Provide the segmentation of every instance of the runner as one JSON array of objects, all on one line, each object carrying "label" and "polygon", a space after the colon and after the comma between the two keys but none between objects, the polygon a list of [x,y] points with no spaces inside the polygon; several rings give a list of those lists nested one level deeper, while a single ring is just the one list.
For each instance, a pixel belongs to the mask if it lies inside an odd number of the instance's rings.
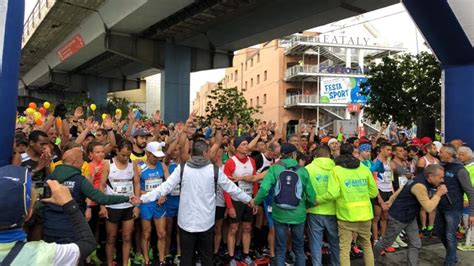
[{"label": "runner", "polygon": [[[230,266],[238,265],[235,256],[236,244],[236,236],[240,225],[242,225],[242,256],[241,261],[251,266],[253,262],[249,255],[251,239],[251,233],[253,218],[252,208],[251,208],[243,203],[234,201],[227,193],[224,193],[228,214],[230,218],[230,224],[227,238],[228,252],[230,259]],[[234,139],[234,146],[236,150],[236,154],[228,160],[224,167],[224,173],[240,187],[248,196],[252,196],[254,188],[254,183],[243,181],[241,180],[247,176],[254,176],[256,173],[256,168],[254,160],[247,155],[249,152],[247,139],[242,136]]]},{"label": "runner", "polygon": [[[136,164],[129,159],[132,152],[132,143],[125,139],[117,144],[117,155],[104,165],[104,173],[101,182],[101,190],[105,189],[106,194],[113,195],[123,195],[127,196],[136,195],[140,195],[140,179]],[[122,265],[128,265],[131,248],[131,241],[133,229],[133,220],[139,217],[139,208],[134,206],[130,203],[122,203],[113,205],[101,206],[100,216],[107,218],[106,225],[107,240],[106,245],[107,265],[112,266],[113,264],[114,252],[116,243],[118,228],[120,224],[122,227]]]},{"label": "runner", "polygon": [[[372,235],[374,243],[384,236],[386,229],[388,214],[388,209],[382,208],[387,200],[388,201],[393,192],[391,163],[392,149],[391,144],[387,142],[382,142],[380,145],[380,152],[371,169],[372,172],[375,176],[376,182],[379,192],[377,198],[373,200],[374,208],[374,217],[372,223]],[[396,250],[392,247],[388,247],[385,251],[389,252],[393,252]],[[379,226],[379,221],[380,223],[380,229]]]},{"label": "runner", "polygon": [[[166,245],[166,208],[164,204],[166,198],[162,197],[156,202],[152,202],[140,205],[140,212],[142,229],[141,240],[141,249],[143,252],[145,266],[151,264],[149,255],[150,245],[150,239],[152,228],[151,220],[153,220],[158,236],[158,241],[159,261],[160,265],[165,265]],[[161,160],[166,156],[163,152],[161,143],[157,142],[151,142],[146,146],[145,151],[146,161],[141,161],[137,163],[137,171],[140,172],[140,178],[141,196],[149,192],[163,183],[165,179],[165,174]]]}]

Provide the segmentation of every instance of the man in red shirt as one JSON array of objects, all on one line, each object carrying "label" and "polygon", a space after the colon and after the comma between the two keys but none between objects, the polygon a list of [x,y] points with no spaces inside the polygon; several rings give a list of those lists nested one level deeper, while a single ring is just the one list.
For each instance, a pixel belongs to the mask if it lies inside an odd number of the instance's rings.
[{"label": "man in red shirt", "polygon": [[[236,237],[240,223],[242,223],[242,256],[241,261],[249,265],[254,264],[249,256],[249,252],[251,240],[251,231],[254,213],[252,209],[243,203],[233,200],[229,194],[224,193],[228,214],[230,218],[230,223],[227,241],[228,249],[228,253],[230,257],[230,266],[236,265],[236,261],[234,257]],[[256,188],[257,183],[244,181],[251,179],[252,176],[256,175],[256,166],[254,160],[248,156],[249,151],[247,137],[241,136],[234,139],[235,155],[228,160],[224,167],[224,173],[234,182],[247,194],[252,197]]]}]

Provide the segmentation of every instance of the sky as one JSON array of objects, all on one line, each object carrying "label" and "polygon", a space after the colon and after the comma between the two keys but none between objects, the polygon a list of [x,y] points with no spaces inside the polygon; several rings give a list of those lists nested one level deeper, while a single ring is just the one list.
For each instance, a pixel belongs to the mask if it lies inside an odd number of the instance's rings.
[{"label": "sky", "polygon": [[[307,30],[330,34],[337,33],[341,33],[345,35],[360,36],[370,36],[369,32],[365,30],[362,22],[368,21],[378,33],[378,40],[383,43],[391,45],[401,43],[403,47],[407,48],[407,52],[414,53],[430,50],[423,42],[425,41],[401,3],[388,7],[367,13],[360,17],[354,18],[350,18],[329,24]],[[190,84],[190,99],[191,103],[195,99],[196,93],[203,84],[207,82],[216,82],[222,79],[225,73],[225,69],[218,69],[191,73]],[[25,20],[26,20],[37,1],[38,0],[25,0]]]}]

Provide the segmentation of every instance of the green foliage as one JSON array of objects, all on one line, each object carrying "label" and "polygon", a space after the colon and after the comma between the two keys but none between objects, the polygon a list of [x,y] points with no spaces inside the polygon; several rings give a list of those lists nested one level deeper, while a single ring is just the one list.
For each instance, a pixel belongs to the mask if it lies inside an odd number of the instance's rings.
[{"label": "green foliage", "polygon": [[[369,73],[370,77],[366,83],[361,84],[362,94],[368,95],[367,105],[365,108],[365,113],[370,120],[387,123],[391,121],[396,122],[399,126],[410,127],[417,122],[419,118],[436,120],[440,120],[441,110],[441,68],[439,63],[433,55],[425,52],[415,55],[406,54],[390,57],[384,57],[381,64],[371,64]],[[366,88],[370,87],[370,91]]]},{"label": "green foliage", "polygon": [[[111,114],[109,115],[115,116],[115,110],[118,108],[122,110],[122,119],[125,119],[127,117],[129,109],[137,109],[143,113],[143,110],[140,109],[138,105],[132,104],[125,98],[113,97],[107,101],[107,105],[97,105],[97,108],[94,113],[98,116],[104,113]],[[64,103],[70,113],[73,113],[76,107],[82,106],[87,116],[88,115],[92,115],[92,111],[89,108],[91,104],[95,103],[93,99],[84,97],[82,98],[75,98],[69,99]],[[142,116],[142,119],[147,118],[144,116]]]},{"label": "green foliage", "polygon": [[239,92],[237,88],[223,88],[219,82],[217,88],[213,89],[208,97],[210,99],[207,103],[206,110],[206,117],[199,117],[199,119],[203,125],[209,125],[212,119],[217,118],[221,119],[225,117],[230,121],[236,119],[239,124],[248,124],[257,122],[257,120],[253,118],[253,115],[260,112],[261,106],[253,107],[249,106],[242,92]]}]

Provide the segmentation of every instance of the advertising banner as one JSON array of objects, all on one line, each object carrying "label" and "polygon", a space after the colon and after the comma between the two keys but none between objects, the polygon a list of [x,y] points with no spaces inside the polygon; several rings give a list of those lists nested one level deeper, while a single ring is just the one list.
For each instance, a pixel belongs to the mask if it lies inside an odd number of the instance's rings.
[{"label": "advertising banner", "polygon": [[321,80],[321,86],[320,103],[352,103],[365,104],[367,99],[365,98],[367,97],[360,94],[360,84],[367,81],[367,78],[351,78],[329,77],[322,77]]}]

